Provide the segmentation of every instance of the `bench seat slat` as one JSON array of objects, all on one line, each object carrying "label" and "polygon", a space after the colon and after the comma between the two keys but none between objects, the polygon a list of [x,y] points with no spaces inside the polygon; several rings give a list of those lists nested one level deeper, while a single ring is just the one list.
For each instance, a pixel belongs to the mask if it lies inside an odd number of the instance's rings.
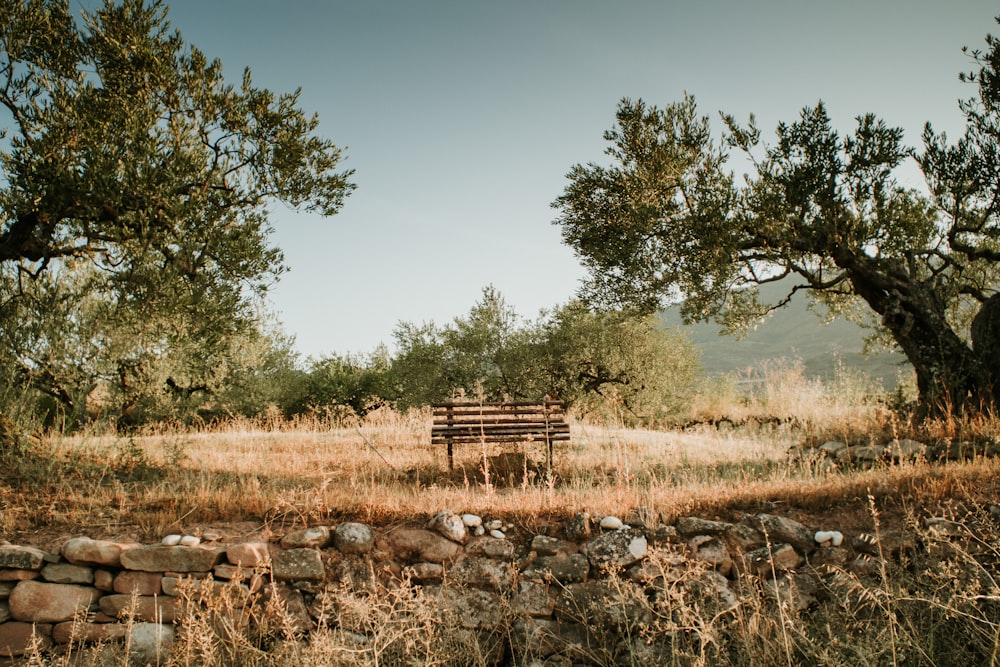
[{"label": "bench seat slat", "polygon": [[551,416],[562,416],[563,412],[560,410],[546,409],[531,410],[522,408],[517,410],[490,409],[486,410],[435,410],[432,415],[437,419],[444,418],[450,416],[474,417],[487,416],[499,416],[522,417],[550,415]]},{"label": "bench seat slat", "polygon": [[440,424],[433,426],[433,431],[443,432],[452,430],[483,429],[488,431],[492,429],[516,429],[533,432],[564,428],[569,428],[566,421],[551,421],[547,423],[542,421],[522,422],[512,421],[463,421],[449,424]]},{"label": "bench seat slat", "polygon": [[[448,444],[449,441],[456,443],[470,443],[479,444],[483,440],[477,435],[459,435],[447,437],[437,437],[431,438],[431,444],[436,445]],[[489,439],[485,442],[494,443],[529,442],[520,434],[511,434],[509,435],[500,435]],[[548,438],[548,442],[568,442],[570,438],[569,433],[556,433]],[[545,437],[538,437],[533,442],[546,442]]]},{"label": "bench seat slat", "polygon": [[506,427],[515,428],[521,428],[527,430],[544,430],[564,426],[568,422],[551,420],[549,422],[539,421],[522,422],[509,420],[497,421],[481,421],[463,420],[465,421],[446,424],[439,424],[432,427],[437,430],[459,429],[471,427],[479,428],[483,427],[488,428],[502,428]]},{"label": "bench seat slat", "polygon": [[522,407],[539,407],[544,406],[557,407],[561,408],[564,404],[562,400],[550,400],[546,401],[522,401],[500,402],[458,401],[431,404],[431,407],[435,409],[442,408],[453,408],[457,409],[466,408],[476,408],[474,409],[497,407],[511,408]]},{"label": "bench seat slat", "polygon": [[[431,445],[446,445],[450,442],[454,445],[478,445],[482,443],[481,439],[472,437],[459,437],[457,438],[432,440]],[[525,438],[518,436],[507,436],[488,441],[492,444],[506,444],[521,443],[525,442]],[[562,442],[569,442],[570,438],[567,434],[562,436],[552,437],[548,441],[542,440],[535,441],[540,444]]]},{"label": "bench seat slat", "polygon": [[544,428],[546,424],[555,425],[565,423],[561,418],[550,418],[546,420],[542,417],[534,417],[524,419],[518,419],[498,417],[486,417],[482,419],[474,419],[466,417],[452,420],[435,425],[435,428],[442,427],[448,427],[470,425],[490,424],[503,425],[507,424],[514,425],[524,425],[528,427],[540,426]]},{"label": "bench seat slat", "polygon": [[475,437],[489,441],[493,438],[501,436],[520,436],[533,439],[544,439],[547,434],[551,436],[556,434],[569,433],[569,429],[529,429],[503,428],[490,428],[471,427],[459,429],[433,431],[431,436],[445,438],[452,437]]}]

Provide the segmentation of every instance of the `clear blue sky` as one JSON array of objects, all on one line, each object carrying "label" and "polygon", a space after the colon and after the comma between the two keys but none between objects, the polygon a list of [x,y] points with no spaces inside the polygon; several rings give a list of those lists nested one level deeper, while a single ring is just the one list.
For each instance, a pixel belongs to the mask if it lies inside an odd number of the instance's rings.
[{"label": "clear blue sky", "polygon": [[561,192],[573,163],[602,160],[602,133],[611,127],[618,99],[627,96],[662,106],[692,92],[705,114],[725,110],[743,118],[753,111],[768,137],[778,120],[793,120],[801,108],[823,98],[836,123],[847,131],[858,114],[872,111],[906,130],[908,142],[917,143],[925,120],[956,135],[961,126],[956,100],[974,92],[957,82],[957,73],[971,65],[961,46],[982,47],[987,32],[1000,32],[993,20],[1000,6],[989,0],[763,0],[622,0],[599,2],[588,0],[175,0],[168,15],[185,39],[221,62],[233,82],[250,66],[257,84],[280,92],[302,88],[302,107],[320,114],[321,132],[348,150],[345,166],[356,169],[357,190],[336,217],[325,219],[275,206],[276,238],[291,269],[271,294],[274,309],[304,356],[369,351],[382,341],[390,345],[397,321],[445,323],[469,310],[485,285],[494,284],[523,317],[571,299],[583,271],[562,243],[550,204]]}]

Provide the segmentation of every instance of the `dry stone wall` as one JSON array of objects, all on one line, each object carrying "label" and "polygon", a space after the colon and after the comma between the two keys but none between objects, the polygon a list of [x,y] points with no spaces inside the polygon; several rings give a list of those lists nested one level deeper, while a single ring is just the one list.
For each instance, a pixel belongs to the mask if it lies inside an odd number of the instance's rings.
[{"label": "dry stone wall", "polygon": [[382,587],[417,586],[439,598],[441,606],[459,611],[462,625],[473,632],[512,622],[510,653],[540,657],[559,653],[585,634],[587,623],[640,621],[647,608],[622,599],[621,581],[635,582],[652,599],[679,581],[698,597],[704,608],[725,610],[736,604],[741,579],[757,577],[774,596],[787,596],[796,610],[808,609],[822,577],[835,570],[873,571],[881,559],[907,547],[905,540],[886,544],[865,535],[846,536],[827,526],[808,526],[775,514],[751,514],[734,523],[685,516],[672,525],[625,523],[615,517],[593,517],[583,512],[547,534],[522,534],[500,520],[441,511],[425,525],[376,529],[358,522],[311,527],[287,533],[278,541],[227,541],[216,535],[168,536],[155,546],[75,537],[54,552],[0,542],[0,656],[20,656],[34,646],[56,651],[68,642],[129,641],[133,650],[155,655],[168,648],[199,597],[190,591],[223,590],[236,593],[244,609],[280,601],[298,632],[307,633],[317,626],[323,601],[347,591],[377,591]]},{"label": "dry stone wall", "polygon": [[977,440],[943,440],[930,445],[910,439],[893,439],[883,443],[875,443],[866,441],[851,443],[835,440],[793,446],[789,451],[790,460],[801,463],[810,463],[824,470],[871,467],[879,465],[922,461],[939,462],[975,459],[979,457],[1000,457],[1000,437],[994,436]]}]

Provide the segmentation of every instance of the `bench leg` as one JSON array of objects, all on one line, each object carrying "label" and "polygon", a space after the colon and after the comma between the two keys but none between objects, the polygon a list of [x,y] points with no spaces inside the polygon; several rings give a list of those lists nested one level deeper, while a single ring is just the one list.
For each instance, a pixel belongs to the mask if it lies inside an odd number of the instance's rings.
[{"label": "bench leg", "polygon": [[454,471],[453,452],[453,443],[449,440],[447,443],[447,449],[449,472]]},{"label": "bench leg", "polygon": [[547,447],[547,457],[546,461],[547,467],[547,476],[551,479],[552,474],[553,452],[553,443],[551,438],[547,435],[546,439]]}]

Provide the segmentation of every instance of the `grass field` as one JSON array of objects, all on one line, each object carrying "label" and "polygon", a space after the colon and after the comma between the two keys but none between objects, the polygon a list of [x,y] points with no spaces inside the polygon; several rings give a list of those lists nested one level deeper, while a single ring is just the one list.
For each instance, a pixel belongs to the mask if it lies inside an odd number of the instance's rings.
[{"label": "grass field", "polygon": [[[911,433],[882,402],[871,400],[857,383],[834,384],[805,380],[796,366],[774,369],[756,396],[736,398],[719,391],[696,400],[692,418],[725,415],[737,423],[751,415],[778,415],[794,420],[784,425],[734,428],[727,425],[656,431],[573,421],[570,443],[557,447],[552,477],[533,462],[545,459],[541,447],[519,446],[507,452],[470,447],[456,451],[456,471],[447,471],[445,452],[430,445],[430,413],[379,409],[362,419],[317,415],[308,419],[237,420],[199,429],[173,429],[166,427],[126,436],[96,433],[43,437],[6,463],[0,532],[13,535],[76,525],[104,535],[126,530],[143,540],[213,522],[255,521],[283,528],[343,517],[383,525],[445,509],[509,516],[525,522],[570,515],[583,509],[600,515],[639,512],[668,521],[685,514],[710,513],[782,503],[818,512],[871,494],[897,499],[915,492],[929,500],[997,473],[992,461],[936,466],[913,465],[850,471],[821,469],[807,462],[789,463],[788,449],[803,443],[912,435],[931,439],[955,435],[956,424],[940,424],[930,431]],[[505,454],[484,476],[482,461]],[[988,423],[974,425],[980,432],[993,427]]]}]

